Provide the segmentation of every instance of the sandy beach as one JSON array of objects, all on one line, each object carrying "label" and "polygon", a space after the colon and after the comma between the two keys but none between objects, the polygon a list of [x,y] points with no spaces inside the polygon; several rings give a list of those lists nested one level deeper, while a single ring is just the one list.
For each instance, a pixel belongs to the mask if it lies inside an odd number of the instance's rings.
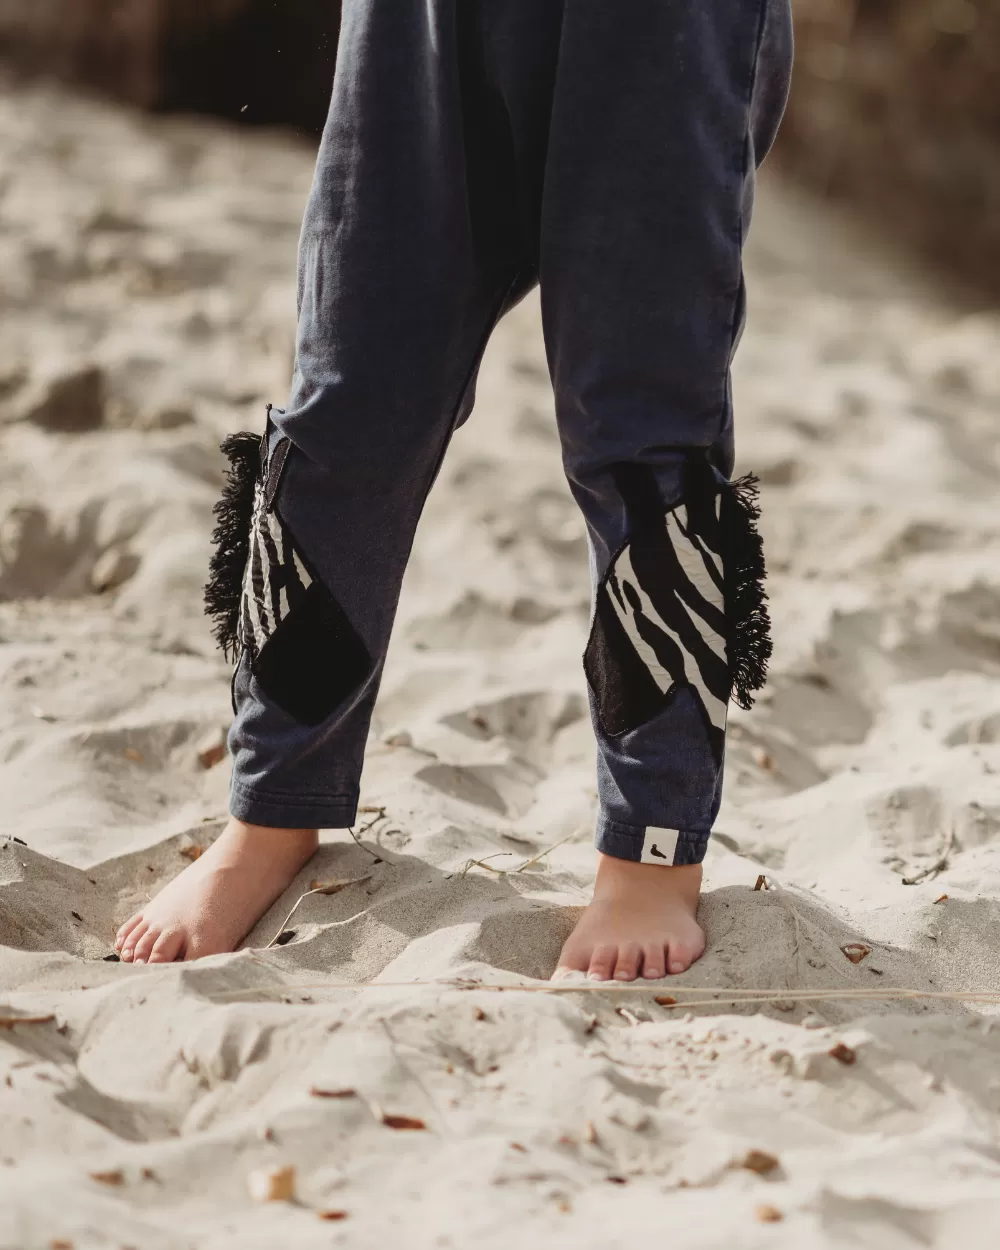
[{"label": "sandy beach", "polygon": [[215,837],[225,821],[230,668],[214,650],[201,602],[225,434],[262,425],[264,402],[285,399],[293,351],[296,241],[314,154],[288,136],[140,116],[41,87],[0,91],[0,1243],[4,1250],[221,1250],[230,1247],[574,1248],[993,1250],[1000,1235],[1000,602],[1000,315],[971,312],[876,240],[814,201],[765,178],[748,260],[750,318],[735,373],[740,468],[760,474],[775,634],[773,679],[754,712],[732,711],[725,800],[706,867],[707,955],[685,975],[638,988],[551,993],[546,980],[593,879],[594,756],[581,661],[591,607],[584,528],[563,480],[535,297],[501,322],[485,359],[475,415],[457,435],[420,525],[369,747],[359,826],[324,834],[321,852],[235,954],[192,965],[132,968],[108,960],[116,927]]}]

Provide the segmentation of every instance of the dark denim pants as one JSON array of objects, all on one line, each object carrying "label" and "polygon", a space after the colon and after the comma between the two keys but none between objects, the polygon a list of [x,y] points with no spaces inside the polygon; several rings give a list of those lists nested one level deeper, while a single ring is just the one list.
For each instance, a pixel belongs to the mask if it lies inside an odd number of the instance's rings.
[{"label": "dark denim pants", "polygon": [[751,487],[734,485],[730,364],[745,314],[741,254],[751,212],[755,170],[774,138],[788,92],[792,44],[789,0],[345,0],[333,97],[301,236],[297,359],[290,402],[273,411],[252,483],[231,482],[230,501],[250,538],[229,537],[229,558],[245,562],[232,640],[241,654],[234,680],[232,813],[245,821],[275,827],[347,827],[355,820],[364,749],[400,588],[417,520],[453,431],[470,414],[480,356],[499,316],[538,282],[567,479],[588,524],[595,579],[595,617],[585,659],[598,746],[598,848],[622,859],[681,864],[701,861],[720,802],[726,710],[732,688],[746,699],[761,682],[769,648]]}]

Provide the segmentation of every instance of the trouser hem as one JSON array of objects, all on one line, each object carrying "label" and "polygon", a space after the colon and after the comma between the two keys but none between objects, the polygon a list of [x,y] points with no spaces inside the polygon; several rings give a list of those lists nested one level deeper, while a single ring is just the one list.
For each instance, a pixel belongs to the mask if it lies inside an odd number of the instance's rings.
[{"label": "trouser hem", "polygon": [[595,840],[598,851],[608,856],[630,861],[673,866],[700,864],[706,855],[711,834],[707,831],[674,830],[661,827],[627,824],[600,817],[598,822]]},{"label": "trouser hem", "polygon": [[357,818],[358,796],[340,796],[333,798],[283,796],[264,794],[234,784],[231,789],[230,812],[233,817],[244,822],[265,827],[296,829],[323,828],[350,828]]}]

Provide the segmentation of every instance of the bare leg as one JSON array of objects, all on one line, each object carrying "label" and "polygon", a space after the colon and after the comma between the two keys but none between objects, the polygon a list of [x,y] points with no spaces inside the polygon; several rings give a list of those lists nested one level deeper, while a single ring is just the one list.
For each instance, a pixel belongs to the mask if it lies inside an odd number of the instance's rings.
[{"label": "bare leg", "polygon": [[601,855],[593,897],[563,949],[554,979],[569,970],[586,971],[593,980],[633,980],[640,975],[653,979],[685,971],[705,950],[705,936],[696,919],[702,876],[701,865],[661,866],[633,862]]},{"label": "bare leg", "polygon": [[318,844],[317,830],[276,829],[250,825],[232,818],[216,842],[119,929],[115,944],[124,962],[165,963],[232,951],[290,883],[315,852]]}]

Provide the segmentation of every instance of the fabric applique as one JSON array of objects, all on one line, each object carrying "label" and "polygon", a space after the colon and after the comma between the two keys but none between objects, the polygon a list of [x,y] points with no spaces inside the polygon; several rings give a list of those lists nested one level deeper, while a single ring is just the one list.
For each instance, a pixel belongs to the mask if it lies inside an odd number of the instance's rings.
[{"label": "fabric applique", "polygon": [[277,507],[277,491],[292,443],[280,438],[268,454],[268,439],[242,433],[227,440],[223,447],[231,462],[224,494],[216,506],[215,551],[205,598],[207,610],[214,620],[216,638],[227,655],[249,661],[251,674],[267,697],[301,724],[314,725],[326,719],[371,674],[373,667],[368,650],[333,595],[314,574]]},{"label": "fabric applique", "polygon": [[688,475],[684,502],[665,510],[652,472],[641,466],[623,466],[616,479],[627,505],[632,533],[613,559],[597,592],[593,627],[583,661],[595,697],[602,726],[611,737],[639,728],[666,708],[676,689],[685,687],[697,702],[716,760],[722,759],[730,694],[747,707],[752,701],[752,691],[762,686],[771,649],[763,584],[763,557],[755,527],[746,505],[747,483],[718,483],[711,471]]},{"label": "fabric applique", "polygon": [[304,599],[313,581],[284,524],[276,512],[267,510],[266,482],[258,479],[250,525],[250,543],[243,581],[243,589],[238,634],[240,643],[255,660],[281,624]]}]

